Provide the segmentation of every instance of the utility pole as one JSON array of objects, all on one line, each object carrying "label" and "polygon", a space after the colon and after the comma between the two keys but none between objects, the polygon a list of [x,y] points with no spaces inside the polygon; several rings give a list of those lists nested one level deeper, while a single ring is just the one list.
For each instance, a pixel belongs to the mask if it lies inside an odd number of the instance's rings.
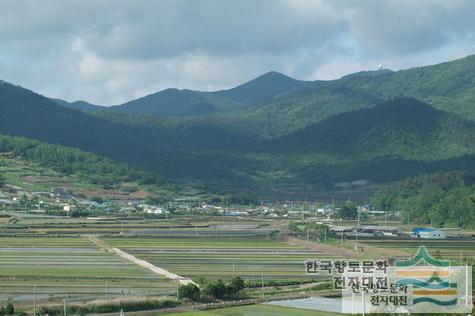
[{"label": "utility pole", "polygon": [[66,299],[63,299],[63,306],[64,316],[67,316],[67,310]]},{"label": "utility pole", "polygon": [[105,298],[107,302],[108,299],[108,281],[106,278],[105,285]]},{"label": "utility pole", "polygon": [[233,263],[233,280],[235,277],[235,263]]},{"label": "utility pole", "polygon": [[324,242],[326,245],[327,241],[327,228],[325,225],[324,230]]},{"label": "utility pole", "polygon": [[344,232],[342,228],[341,235],[341,241],[340,248],[344,247],[343,246],[343,232]]},{"label": "utility pole", "polygon": [[263,272],[261,269],[261,282],[262,294],[262,298],[265,299],[264,288],[264,283]]},{"label": "utility pole", "polygon": [[178,301],[179,299],[179,276],[177,276],[176,295]]},{"label": "utility pole", "polygon": [[358,235],[360,223],[360,211],[357,211],[358,225],[357,225],[355,243],[355,251],[359,250],[358,249]]},{"label": "utility pole", "polygon": [[33,304],[34,316],[36,316],[36,284],[35,282],[34,287]]}]

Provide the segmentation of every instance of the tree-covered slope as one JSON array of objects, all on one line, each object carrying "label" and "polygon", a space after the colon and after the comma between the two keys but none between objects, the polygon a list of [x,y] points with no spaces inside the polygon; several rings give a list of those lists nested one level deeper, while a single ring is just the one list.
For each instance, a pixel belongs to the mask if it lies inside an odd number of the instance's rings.
[{"label": "tree-covered slope", "polygon": [[146,143],[142,143],[140,135],[134,135],[132,127],[122,126],[112,122],[94,117],[80,111],[69,109],[29,90],[6,83],[0,83],[0,90],[0,133],[18,136],[22,136],[50,143],[79,148],[83,150],[90,151],[113,158],[130,161],[151,153],[150,149]]},{"label": "tree-covered slope", "polygon": [[[162,130],[173,138],[179,130],[189,136],[184,142],[185,146],[175,145],[174,152],[168,152],[161,156],[160,164],[167,175],[182,178],[190,177],[206,181],[220,179],[224,181],[252,181],[256,178],[263,178],[269,175],[282,174],[283,178],[274,181],[327,182],[366,178],[381,182],[392,181],[423,172],[432,172],[438,170],[466,170],[475,167],[473,156],[475,149],[475,130],[474,123],[455,114],[438,110],[427,104],[412,98],[396,98],[380,104],[376,103],[371,107],[334,115],[299,131],[271,140],[265,140],[250,136],[245,132],[240,133],[243,129],[232,129],[218,116],[214,122],[209,118],[197,118],[179,119],[155,117],[139,114],[124,114],[105,111],[95,114],[121,124],[126,124],[138,127]],[[203,145],[203,138],[214,140]]]},{"label": "tree-covered slope", "polygon": [[3,155],[7,154],[13,158],[20,158],[25,160],[62,173],[68,175],[74,175],[95,184],[111,186],[116,186],[122,183],[129,182],[136,182],[142,184],[165,185],[164,179],[156,173],[130,165],[131,164],[117,162],[97,155],[74,148],[44,143],[22,137],[16,137],[0,135],[0,153]]},{"label": "tree-covered slope", "polygon": [[273,142],[275,150],[286,148],[294,152],[324,152],[332,156],[345,158],[349,156],[355,158],[395,157],[428,161],[433,160],[453,158],[475,153],[475,123],[463,119],[455,114],[438,110],[413,98],[402,97],[390,100],[374,107],[335,115],[323,121],[281,138]]},{"label": "tree-covered slope", "polygon": [[469,227],[473,228],[475,224],[475,205],[471,202],[475,195],[475,178],[473,173],[451,172],[437,172],[432,174],[424,174],[419,176],[406,179],[395,183],[391,186],[381,190],[373,196],[372,201],[375,207],[380,210],[391,213],[400,213],[412,223],[421,224],[431,224],[436,227],[447,226]]},{"label": "tree-covered slope", "polygon": [[222,111],[233,110],[253,105],[290,91],[306,86],[308,83],[291,78],[276,72],[269,72],[255,79],[231,89],[212,92],[205,92],[189,90],[168,89],[119,105],[108,108],[111,110],[130,113],[144,113],[163,116],[177,117],[186,116],[201,116]]},{"label": "tree-covered slope", "polygon": [[[333,81],[297,82],[276,73],[268,74],[256,82],[237,87],[240,92],[233,95],[230,90],[217,92],[212,96],[239,102],[244,108],[193,117],[163,117],[140,113],[123,113],[106,109],[90,114],[67,108],[28,90],[5,83],[0,84],[0,133],[32,138],[49,143],[79,148],[110,158],[134,163],[182,181],[197,180],[206,183],[211,181],[243,185],[264,179],[295,183],[324,182],[368,178],[382,182],[391,181],[425,172],[441,170],[466,170],[474,168],[475,129],[469,115],[459,116],[458,106],[427,103],[423,100],[439,100],[442,95],[459,105],[463,104],[460,95],[470,95],[473,78],[456,75],[472,63],[475,58],[471,57],[445,64],[398,72],[383,71],[357,74]],[[196,100],[208,104],[204,94],[189,91],[189,97],[182,99],[191,106],[197,105]],[[252,107],[242,105],[263,95],[268,97],[285,90],[284,92],[261,104]],[[403,95],[418,94],[419,99],[404,97],[393,99],[392,95]],[[178,91],[169,90],[170,94],[184,96]],[[246,95],[247,99],[235,100],[240,95]],[[218,109],[216,99],[214,105]]]},{"label": "tree-covered slope", "polygon": [[[255,79],[228,90],[223,90],[204,94],[209,95],[215,95],[230,100],[234,100],[237,102],[248,105],[255,104],[289,92],[298,89],[305,87],[311,84],[310,82],[300,81],[277,72],[271,71],[260,76]],[[224,103],[222,107],[227,106]]]},{"label": "tree-covered slope", "polygon": [[221,171],[229,173],[216,165],[227,166],[230,157],[224,154],[220,156],[201,159],[201,151],[211,155],[212,151],[218,150],[225,151],[237,148],[243,149],[252,143],[252,139],[234,132],[226,130],[218,126],[178,124],[171,126],[157,127],[135,126],[97,117],[75,110],[64,107],[51,100],[26,89],[6,83],[0,83],[0,133],[13,136],[21,136],[53,144],[59,144],[70,147],[74,147],[113,159],[137,164],[155,171],[162,171],[168,175],[180,174],[186,177],[192,174],[199,174],[195,170],[203,169],[209,176],[220,177]]},{"label": "tree-covered slope", "polygon": [[389,71],[379,71],[364,75],[358,74],[346,76],[338,80],[315,82],[303,89],[271,99],[256,107],[248,109],[241,113],[230,113],[226,120],[234,124],[235,129],[244,124],[255,134],[268,138],[275,138],[296,131],[320,121],[334,114],[355,110],[371,106],[399,96],[413,97],[430,104],[439,109],[459,114],[475,122],[475,57],[475,54],[461,59],[436,65],[415,68],[393,72]]}]

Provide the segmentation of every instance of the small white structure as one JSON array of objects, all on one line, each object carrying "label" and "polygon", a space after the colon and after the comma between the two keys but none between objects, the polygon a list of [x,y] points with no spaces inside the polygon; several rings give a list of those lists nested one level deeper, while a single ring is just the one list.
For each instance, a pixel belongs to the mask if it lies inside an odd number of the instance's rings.
[{"label": "small white structure", "polygon": [[166,211],[162,208],[154,205],[142,204],[141,204],[139,205],[138,206],[143,209],[142,210],[148,214],[164,214],[165,212]]},{"label": "small white structure", "polygon": [[414,229],[414,236],[418,238],[425,239],[445,239],[446,237],[445,232],[439,229],[431,228],[418,228]]}]

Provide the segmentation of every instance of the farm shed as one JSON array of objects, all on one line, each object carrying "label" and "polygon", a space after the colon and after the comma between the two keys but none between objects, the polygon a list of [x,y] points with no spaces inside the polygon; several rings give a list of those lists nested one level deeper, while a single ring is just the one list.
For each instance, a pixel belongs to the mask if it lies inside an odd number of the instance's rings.
[{"label": "farm shed", "polygon": [[445,232],[439,229],[431,228],[414,228],[413,233],[414,237],[425,239],[445,239],[446,237]]}]

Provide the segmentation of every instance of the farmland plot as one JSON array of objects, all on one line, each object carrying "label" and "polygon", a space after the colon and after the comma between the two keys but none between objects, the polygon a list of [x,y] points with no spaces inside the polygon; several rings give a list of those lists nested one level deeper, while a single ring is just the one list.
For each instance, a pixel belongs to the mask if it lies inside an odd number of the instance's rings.
[{"label": "farmland plot", "polygon": [[59,298],[63,297],[80,299],[114,297],[124,295],[155,295],[173,293],[175,284],[150,273],[143,269],[108,253],[96,248],[85,238],[44,237],[38,238],[8,237],[1,237],[0,242],[0,300],[12,299],[17,300],[32,300],[36,287],[36,299],[42,299]]},{"label": "farmland plot", "polygon": [[118,237],[103,239],[108,243],[164,269],[183,276],[192,277],[202,276],[206,278],[217,279],[217,278],[228,279],[232,278],[233,274],[248,279],[260,279],[263,274],[265,279],[280,280],[314,278],[305,274],[304,262],[308,259],[329,258],[330,255],[314,250],[308,250],[302,247],[289,245],[282,242],[261,238],[208,238],[204,237],[184,238]]},{"label": "farmland plot", "polygon": [[425,246],[431,255],[437,258],[444,259],[450,259],[455,264],[459,264],[461,256],[464,260],[468,260],[473,263],[475,259],[475,240],[454,240],[446,239],[442,240],[416,239],[411,240],[365,240],[363,243],[373,246],[384,248],[392,248],[401,249],[413,254],[415,254],[419,246]]}]

